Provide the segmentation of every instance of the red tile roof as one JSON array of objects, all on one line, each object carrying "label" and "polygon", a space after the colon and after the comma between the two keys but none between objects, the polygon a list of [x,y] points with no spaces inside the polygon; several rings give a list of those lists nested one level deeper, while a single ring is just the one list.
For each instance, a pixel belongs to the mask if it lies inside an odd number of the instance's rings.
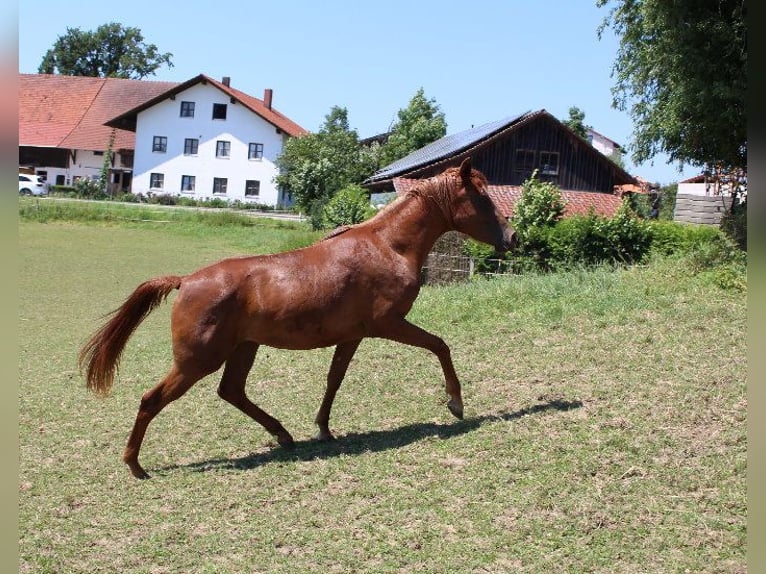
[{"label": "red tile roof", "polygon": [[[112,128],[103,125],[107,120],[173,87],[176,83],[126,79],[36,74],[19,74],[19,145],[25,146],[96,150],[107,150]],[[114,149],[134,149],[135,136],[133,132],[117,129],[115,133]]]},{"label": "red tile roof", "polygon": [[291,136],[298,136],[309,132],[272,107],[267,107],[264,101],[226,85],[203,74],[199,75],[160,94],[155,97],[119,114],[114,114],[107,124],[115,127],[135,125],[135,117],[142,111],[171,96],[179,93],[198,83],[208,83],[214,86],[284,132]]},{"label": "red tile roof", "polygon": [[35,74],[19,74],[19,146],[50,147],[99,151],[108,149],[111,132],[115,132],[114,149],[135,149],[135,132],[112,120],[132,115],[198,82],[209,82],[290,136],[301,135],[307,131],[272,107],[268,108],[262,101],[201,74],[185,83],[74,76]]},{"label": "red tile roof", "polygon": [[[596,215],[607,217],[614,216],[622,203],[622,196],[605,193],[565,190],[561,190],[561,196],[565,204],[564,217],[590,214],[591,208]],[[522,190],[521,186],[501,185],[488,184],[487,192],[504,217],[511,218],[514,213],[514,206],[521,196]],[[407,178],[394,178],[393,182],[396,193],[404,193],[414,186],[419,180]]]}]

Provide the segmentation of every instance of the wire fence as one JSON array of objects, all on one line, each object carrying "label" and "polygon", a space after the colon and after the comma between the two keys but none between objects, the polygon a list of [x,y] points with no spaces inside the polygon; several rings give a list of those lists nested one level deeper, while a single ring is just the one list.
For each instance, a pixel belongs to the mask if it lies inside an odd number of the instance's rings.
[{"label": "wire fence", "polygon": [[434,252],[430,253],[422,270],[423,284],[436,285],[463,281],[467,281],[475,275],[488,276],[511,275],[510,265],[511,261],[499,259],[486,259],[479,262],[471,257],[463,255],[455,255]]}]

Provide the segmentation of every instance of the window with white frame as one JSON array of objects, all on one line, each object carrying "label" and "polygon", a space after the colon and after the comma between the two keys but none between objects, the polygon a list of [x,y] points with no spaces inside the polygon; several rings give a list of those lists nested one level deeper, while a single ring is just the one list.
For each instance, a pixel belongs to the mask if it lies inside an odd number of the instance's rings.
[{"label": "window with white frame", "polygon": [[184,143],[184,155],[198,155],[198,150],[199,140],[196,138],[185,138]]},{"label": "window with white frame", "polygon": [[196,181],[196,177],[191,175],[182,175],[181,187],[181,191],[188,192],[193,192],[195,189]]},{"label": "window with white frame", "polygon": [[248,154],[248,159],[255,160],[262,159],[263,155],[263,144],[259,143],[249,143]]},{"label": "window with white frame", "polygon": [[540,159],[539,165],[541,174],[546,175],[558,175],[559,163],[559,152],[553,152],[541,151],[539,155]]},{"label": "window with white frame", "polygon": [[227,104],[214,103],[213,106],[212,119],[220,119],[225,120],[227,116]]},{"label": "window with white frame", "polygon": [[213,180],[213,194],[227,194],[227,178],[221,178],[215,177]]},{"label": "window with white frame", "polygon": [[150,173],[150,189],[164,189],[164,173]]},{"label": "window with white frame", "polygon": [[153,136],[153,140],[152,149],[153,152],[165,153],[167,150],[167,136]]},{"label": "window with white frame", "polygon": [[260,180],[246,180],[245,187],[245,197],[258,197],[260,193]]},{"label": "window with white frame", "polygon": [[193,118],[195,109],[195,102],[189,101],[182,101],[180,109],[180,117],[188,117]]},{"label": "window with white frame", "polygon": [[230,152],[231,142],[223,140],[218,140],[216,143],[216,157],[221,158],[226,158],[230,157]]}]

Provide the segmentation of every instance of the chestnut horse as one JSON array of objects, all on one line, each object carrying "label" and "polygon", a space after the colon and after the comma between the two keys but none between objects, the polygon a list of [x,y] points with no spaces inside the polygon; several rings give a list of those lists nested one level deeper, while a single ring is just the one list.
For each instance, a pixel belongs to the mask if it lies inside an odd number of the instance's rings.
[{"label": "chestnut horse", "polygon": [[458,418],[463,418],[462,390],[445,341],[405,320],[421,287],[421,269],[436,239],[448,230],[456,230],[505,252],[516,244],[515,234],[485,192],[487,181],[483,174],[471,168],[470,157],[459,166],[422,181],[367,222],[338,229],[312,246],[277,254],[225,259],[184,276],[162,276],[141,283],[85,345],[79,353],[80,370],[85,370],[88,389],[105,395],[112,385],[125,344],[144,318],[174,290],[178,289],[171,315],[173,363],[163,381],[142,396],[137,416],[122,458],[136,478],[149,478],[137,459],[149,423],[166,405],[182,396],[194,383],[225,365],[217,394],[262,425],[284,447],[293,447],[293,438],[280,422],[251,402],[245,391],[246,379],[260,345],[296,350],[335,346],[324,396],[316,418],[320,440],[333,440],[328,421],[332,404],[349,364],[363,337],[384,338],[429,350],[439,358],[445,379],[449,411]]}]

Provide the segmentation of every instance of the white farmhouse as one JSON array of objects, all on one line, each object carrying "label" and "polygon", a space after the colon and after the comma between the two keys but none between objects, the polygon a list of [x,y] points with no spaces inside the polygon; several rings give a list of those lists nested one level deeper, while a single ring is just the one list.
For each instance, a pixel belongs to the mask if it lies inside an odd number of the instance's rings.
[{"label": "white farmhouse", "polygon": [[227,77],[222,83],[201,74],[184,83],[125,79],[37,74],[19,74],[19,167],[43,177],[51,185],[72,186],[80,179],[97,179],[107,170],[109,194],[124,192],[181,195],[194,198],[216,197],[275,206],[288,206],[293,202],[278,191],[273,181],[277,171],[274,161],[281,152],[286,138],[307,133],[304,129],[272,107],[273,91],[266,89],[262,100],[232,88]]},{"label": "white farmhouse", "polygon": [[305,134],[306,130],[273,108],[273,90],[266,89],[262,100],[232,88],[228,76],[219,82],[205,75],[199,75],[106,122],[106,126],[135,132],[135,151],[133,171],[132,192],[136,194],[167,194],[200,199],[222,198],[231,201],[236,200],[274,206],[292,205],[292,198],[284,195],[273,180],[278,172],[275,162],[288,138]]}]

